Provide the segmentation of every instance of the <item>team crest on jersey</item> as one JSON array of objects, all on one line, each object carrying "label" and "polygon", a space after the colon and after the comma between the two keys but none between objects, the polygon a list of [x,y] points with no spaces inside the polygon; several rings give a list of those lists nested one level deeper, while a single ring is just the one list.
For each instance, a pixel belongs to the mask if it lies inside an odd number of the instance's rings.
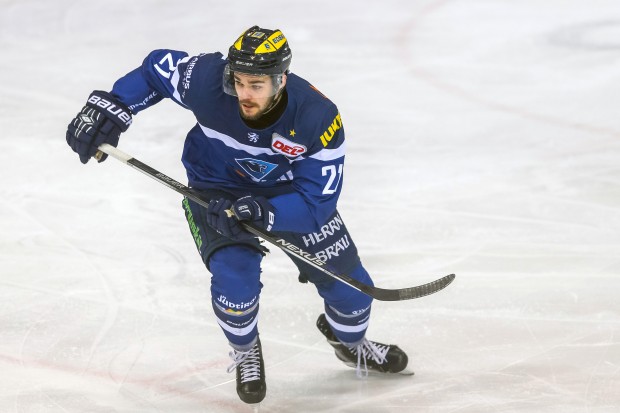
[{"label": "team crest on jersey", "polygon": [[296,157],[303,154],[303,153],[307,152],[306,146],[298,144],[287,139],[276,133],[272,133],[272,144],[271,146],[274,151],[282,154],[288,157]]},{"label": "team crest on jersey", "polygon": [[259,139],[259,135],[258,134],[253,132],[249,132],[248,135],[248,139],[249,141],[254,143],[258,142]]},{"label": "team crest on jersey", "polygon": [[235,159],[241,168],[256,181],[258,182],[262,180],[271,172],[276,169],[278,165],[257,159],[249,158],[244,158],[242,159]]}]

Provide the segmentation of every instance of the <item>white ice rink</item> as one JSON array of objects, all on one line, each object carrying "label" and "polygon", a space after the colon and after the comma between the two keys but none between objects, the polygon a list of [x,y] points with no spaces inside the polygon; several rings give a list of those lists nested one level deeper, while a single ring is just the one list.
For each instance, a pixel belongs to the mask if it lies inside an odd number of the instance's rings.
[{"label": "white ice rink", "polygon": [[[224,50],[244,30],[254,24],[283,29],[294,52],[292,70],[310,81],[339,105],[348,138],[348,156],[340,210],[378,287],[393,288],[420,284],[449,273],[457,273],[455,283],[437,295],[407,302],[375,303],[369,338],[397,344],[408,352],[415,377],[372,377],[362,381],[336,359],[314,324],[323,307],[312,287],[297,283],[293,264],[278,250],[265,259],[260,324],[269,390],[260,412],[461,413],[615,413],[620,411],[620,8],[619,0],[384,0],[375,2],[326,0],[275,2],[161,0],[139,1],[1,0],[0,9],[0,413],[143,413],[251,412],[236,396],[233,374],[226,374],[229,347],[214,319],[210,303],[209,276],[195,250],[177,194],[113,159],[84,166],[65,143],[65,128],[93,89],[109,90],[116,79],[137,66],[152,48],[175,48],[191,53]],[[138,115],[118,148],[184,182],[180,156],[184,137],[195,119],[169,100]]]}]

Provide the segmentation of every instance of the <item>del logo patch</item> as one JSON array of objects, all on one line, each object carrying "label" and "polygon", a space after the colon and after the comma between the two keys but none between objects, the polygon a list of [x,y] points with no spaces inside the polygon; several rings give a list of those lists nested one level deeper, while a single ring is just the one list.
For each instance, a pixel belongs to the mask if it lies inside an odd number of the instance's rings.
[{"label": "del logo patch", "polygon": [[235,159],[241,168],[257,182],[262,180],[271,172],[276,169],[278,165],[257,159],[247,158],[241,159]]},{"label": "del logo patch", "polygon": [[291,141],[287,139],[276,133],[272,133],[272,149],[276,152],[280,153],[288,157],[296,157],[306,152],[307,152],[307,148],[304,146]]}]

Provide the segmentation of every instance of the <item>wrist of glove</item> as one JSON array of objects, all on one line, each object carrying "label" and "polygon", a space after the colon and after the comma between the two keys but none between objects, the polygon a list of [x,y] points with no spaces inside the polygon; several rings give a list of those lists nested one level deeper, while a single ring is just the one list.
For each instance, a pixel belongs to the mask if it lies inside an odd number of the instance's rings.
[{"label": "wrist of glove", "polygon": [[[106,143],[117,147],[121,132],[126,132],[132,121],[131,111],[127,107],[108,92],[100,91],[93,91],[89,97],[85,105],[68,126],[66,138],[68,144],[79,156],[82,163],[86,164],[90,158],[97,153],[99,144]],[[103,154],[97,161],[102,162],[106,159],[107,155]]]},{"label": "wrist of glove", "polygon": [[[247,196],[241,198],[234,202],[225,199],[211,200],[207,209],[207,223],[219,233],[229,238],[238,239],[250,238],[255,236],[244,230],[239,221],[247,221],[268,231],[271,230],[275,221],[275,216],[273,207],[265,197],[259,197]],[[227,211],[232,211],[234,215],[231,216]]]}]

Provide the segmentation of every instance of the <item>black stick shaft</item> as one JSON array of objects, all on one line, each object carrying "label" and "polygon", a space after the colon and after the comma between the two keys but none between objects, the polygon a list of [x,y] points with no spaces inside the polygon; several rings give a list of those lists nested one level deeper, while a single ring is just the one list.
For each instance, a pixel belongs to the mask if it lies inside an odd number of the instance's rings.
[{"label": "black stick shaft", "polygon": [[[375,299],[382,301],[398,301],[419,298],[442,290],[454,280],[455,274],[450,274],[427,284],[401,289],[385,289],[367,285],[344,274],[335,273],[326,268],[326,263],[314,255],[307,252],[281,238],[275,236],[256,226],[246,222],[240,222],[247,231],[278,247],[286,253],[314,267],[327,275],[344,283],[355,289],[360,291]],[[208,201],[204,200],[192,189],[116,148],[108,144],[102,144],[98,149],[102,152],[117,159],[203,206],[208,207]]]}]

